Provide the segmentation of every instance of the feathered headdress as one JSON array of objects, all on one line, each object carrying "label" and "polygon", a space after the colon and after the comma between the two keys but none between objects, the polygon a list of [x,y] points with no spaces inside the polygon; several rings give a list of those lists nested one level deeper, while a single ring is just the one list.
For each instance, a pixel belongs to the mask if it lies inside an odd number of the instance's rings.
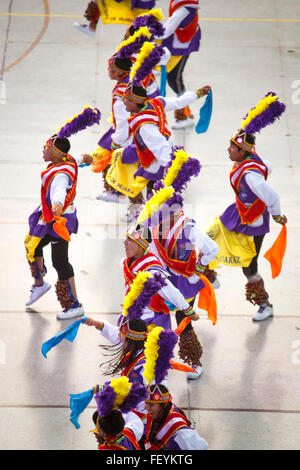
[{"label": "feathered headdress", "polygon": [[262,100],[260,100],[256,106],[251,109],[243,119],[241,123],[241,128],[235,133],[231,139],[233,142],[241,148],[249,152],[255,152],[255,145],[247,142],[247,134],[255,134],[260,132],[265,127],[274,123],[276,119],[279,119],[281,115],[285,110],[285,104],[280,102],[278,96],[272,92],[268,92]]},{"label": "feathered headdress", "polygon": [[147,26],[150,30],[155,38],[163,36],[165,29],[162,24],[163,15],[161,9],[153,9],[145,13],[137,16],[131,26],[136,30],[142,27]]},{"label": "feathered headdress", "polygon": [[201,169],[201,165],[198,159],[192,157],[185,152],[182,147],[173,147],[173,152],[171,157],[171,161],[168,166],[166,173],[163,179],[155,183],[153,187],[153,192],[149,194],[149,199],[142,204],[137,219],[141,224],[150,219],[154,214],[162,211],[166,204],[169,208],[180,208],[183,204],[183,197],[181,194],[186,187],[191,178],[199,175]]},{"label": "feathered headdress", "polygon": [[241,128],[247,133],[254,134],[258,132],[263,128],[269,125],[274,123],[276,119],[280,119],[281,114],[285,111],[286,105],[280,102],[278,97],[274,92],[269,92],[263,99],[259,101],[257,105],[249,111],[243,119],[241,124]]},{"label": "feathered headdress", "polygon": [[137,218],[137,224],[141,224],[149,220],[156,213],[157,213],[166,202],[171,199],[175,191],[173,187],[164,186],[162,188],[153,191],[151,198],[144,203],[139,214]]},{"label": "feathered headdress", "polygon": [[62,138],[67,138],[74,134],[91,126],[95,124],[99,124],[101,116],[99,109],[90,107],[91,106],[87,105],[80,114],[76,115],[70,120],[67,121],[63,126],[58,129],[57,133],[57,137]]},{"label": "feathered headdress", "polygon": [[151,41],[152,37],[152,34],[150,30],[147,26],[143,26],[138,29],[134,34],[126,39],[117,47],[116,52],[116,56],[119,58],[127,58],[139,52],[143,44],[147,41]]},{"label": "feathered headdress", "polygon": [[130,290],[125,297],[123,305],[123,316],[128,318],[129,320],[135,318],[140,318],[143,310],[149,303],[151,299],[162,287],[166,285],[166,281],[165,280],[160,273],[157,272],[152,275],[150,272],[144,271],[139,271],[130,286]]},{"label": "feathered headdress", "polygon": [[95,394],[94,398],[97,404],[97,408],[98,414],[102,417],[108,416],[112,410],[116,409],[123,413],[127,413],[134,409],[141,402],[145,400],[148,394],[147,389],[144,385],[137,383],[130,383],[128,377],[123,376],[105,383],[103,390]]},{"label": "feathered headdress", "polygon": [[143,44],[136,58],[136,61],[131,70],[129,77],[129,83],[132,85],[138,85],[149,75],[150,75],[155,66],[159,63],[164,52],[162,47],[157,45],[154,43],[147,41],[143,43]]},{"label": "feathered headdress", "polygon": [[148,335],[145,345],[145,354],[146,360],[144,368],[144,377],[148,386],[153,383],[160,384],[165,379],[171,366],[170,360],[174,357],[174,349],[178,340],[177,334],[172,330],[165,330],[161,327],[155,327]]}]

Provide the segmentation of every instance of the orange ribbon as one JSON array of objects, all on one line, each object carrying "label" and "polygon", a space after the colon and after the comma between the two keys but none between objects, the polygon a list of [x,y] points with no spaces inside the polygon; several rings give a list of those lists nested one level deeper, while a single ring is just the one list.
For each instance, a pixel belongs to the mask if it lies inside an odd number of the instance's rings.
[{"label": "orange ribbon", "polygon": [[200,290],[199,295],[198,304],[198,308],[208,311],[208,317],[212,322],[215,326],[217,319],[217,305],[215,293],[214,289],[212,285],[208,279],[203,275],[199,273],[196,273],[204,284],[204,288]]},{"label": "orange ribbon", "polygon": [[55,221],[53,225],[53,229],[60,237],[69,242],[71,240],[69,232],[66,226],[67,219],[63,217],[59,216],[55,216],[57,217],[54,217]]},{"label": "orange ribbon", "polygon": [[171,369],[172,369],[185,372],[196,372],[193,368],[184,364],[178,363],[171,359],[170,361]]},{"label": "orange ribbon", "polygon": [[91,165],[92,171],[96,173],[99,173],[105,170],[106,167],[110,164],[111,160],[112,152],[108,150],[104,150],[102,154],[101,158],[93,160],[93,161]]},{"label": "orange ribbon", "polygon": [[281,230],[277,238],[270,249],[265,253],[264,257],[270,262],[271,266],[272,277],[273,279],[279,275],[281,271],[282,267],[283,259],[285,254],[287,242],[287,232],[286,225],[283,225]]}]

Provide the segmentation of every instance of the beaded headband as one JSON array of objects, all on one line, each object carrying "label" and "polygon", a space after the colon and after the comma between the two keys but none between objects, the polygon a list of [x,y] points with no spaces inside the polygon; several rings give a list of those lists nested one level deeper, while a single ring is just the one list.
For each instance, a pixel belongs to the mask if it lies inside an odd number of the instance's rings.
[{"label": "beaded headband", "polygon": [[51,138],[46,142],[46,146],[50,151],[53,155],[59,158],[65,158],[68,154],[63,152],[56,147],[54,146],[56,138]]},{"label": "beaded headband", "polygon": [[138,341],[143,341],[146,339],[147,335],[147,331],[135,331],[129,328],[129,320],[125,320],[120,326],[119,331],[125,336],[130,339]]},{"label": "beaded headband", "polygon": [[251,144],[245,141],[247,136],[246,132],[240,132],[240,130],[238,130],[231,138],[230,140],[234,143],[240,148],[248,152],[255,152],[255,144]]},{"label": "beaded headband", "polygon": [[147,97],[143,97],[135,94],[132,90],[132,85],[129,85],[126,89],[124,93],[124,95],[128,100],[137,104],[144,104],[147,99]]},{"label": "beaded headband", "polygon": [[160,391],[159,385],[156,385],[151,393],[149,386],[148,388],[148,392],[149,392],[148,398],[144,401],[147,403],[157,403],[155,404],[162,403],[167,403],[171,400],[171,396],[169,392],[170,391],[168,391],[164,393]]},{"label": "beaded headband", "polygon": [[136,230],[135,226],[134,225],[131,229],[130,227],[126,235],[132,240],[145,250],[147,249],[149,245],[149,241],[147,240],[143,237],[144,228],[142,225],[140,229]]}]

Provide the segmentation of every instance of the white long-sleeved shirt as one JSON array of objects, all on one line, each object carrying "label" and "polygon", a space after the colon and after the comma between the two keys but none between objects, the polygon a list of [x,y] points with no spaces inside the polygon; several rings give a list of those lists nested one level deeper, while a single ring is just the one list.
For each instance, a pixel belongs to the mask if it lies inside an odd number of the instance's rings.
[{"label": "white long-sleeved shirt", "polygon": [[129,127],[128,118],[130,117],[130,113],[126,109],[123,101],[121,97],[116,97],[113,107],[113,111],[115,119],[116,127],[111,137],[113,142],[114,142],[121,147],[125,147],[131,144],[132,140],[132,136],[129,136]]},{"label": "white long-sleeved shirt", "polygon": [[[58,173],[53,179],[51,183],[50,192],[50,197],[51,205],[53,206],[58,203],[64,205],[67,192],[72,186],[69,181],[69,179],[67,175],[63,173]],[[78,166],[82,163],[83,156],[79,155],[73,155],[73,159],[74,158]],[[72,213],[76,210],[73,203],[66,209],[65,214]]]},{"label": "white long-sleeved shirt", "polygon": [[[140,136],[147,147],[152,152],[156,159],[147,169],[146,171],[154,174],[159,170],[160,166],[165,167],[167,166],[171,159],[172,145],[159,131],[158,127],[153,124],[145,124],[139,128]],[[162,98],[165,104],[165,111],[170,111],[178,109],[181,109],[195,101],[198,97],[198,93],[191,91],[186,91],[180,97],[166,97]]]},{"label": "white long-sleeved shirt", "polygon": [[173,438],[180,448],[182,450],[207,450],[208,448],[208,444],[204,438],[200,437],[198,433],[193,429],[189,428],[190,429],[182,429],[178,430]]}]

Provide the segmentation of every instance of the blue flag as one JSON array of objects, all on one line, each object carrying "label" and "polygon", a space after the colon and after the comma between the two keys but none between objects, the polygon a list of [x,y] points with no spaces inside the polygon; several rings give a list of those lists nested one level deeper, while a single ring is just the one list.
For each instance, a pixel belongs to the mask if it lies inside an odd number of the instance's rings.
[{"label": "blue flag", "polygon": [[44,357],[46,358],[49,351],[58,344],[64,339],[67,339],[68,341],[73,342],[77,334],[79,326],[81,325],[82,321],[85,321],[87,317],[82,317],[81,319],[76,321],[69,326],[64,330],[57,335],[50,339],[46,342],[42,344],[41,351]]},{"label": "blue flag", "polygon": [[205,133],[207,130],[209,126],[211,118],[212,113],[213,101],[212,94],[212,90],[210,90],[203,105],[200,110],[200,114],[198,123],[197,124],[195,129],[198,134]]},{"label": "blue flag", "polygon": [[166,87],[167,77],[166,66],[162,65],[161,68],[160,86],[160,92],[161,96],[165,97],[166,95]]},{"label": "blue flag", "polygon": [[76,429],[80,428],[80,426],[78,422],[78,418],[79,416],[89,404],[93,397],[94,390],[93,388],[78,394],[70,394],[70,410],[71,408],[70,421],[75,425]]}]

